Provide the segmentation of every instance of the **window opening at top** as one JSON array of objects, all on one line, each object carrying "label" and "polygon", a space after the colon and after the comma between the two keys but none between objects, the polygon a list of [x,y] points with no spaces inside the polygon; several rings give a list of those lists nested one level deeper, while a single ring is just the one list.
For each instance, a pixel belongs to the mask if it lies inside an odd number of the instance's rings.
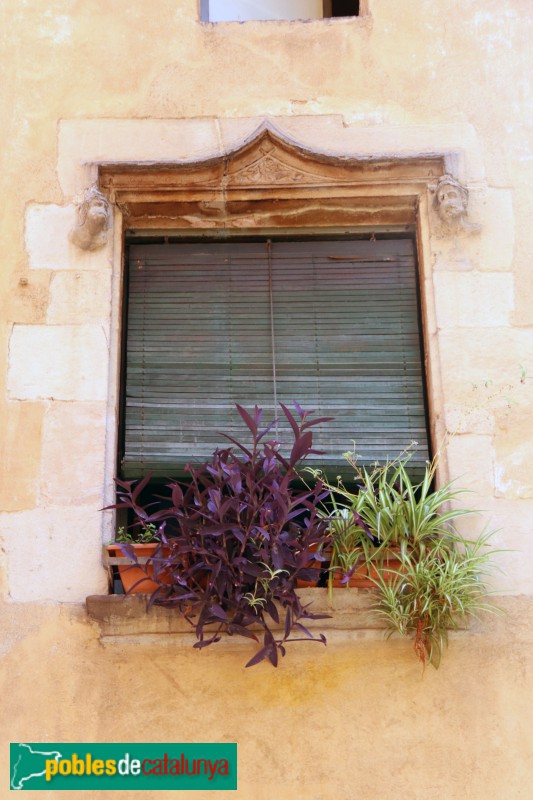
[{"label": "window opening at top", "polygon": [[[352,0],[333,0],[329,3],[324,2],[324,17],[341,17],[358,16],[360,12],[359,9],[359,1],[355,2]],[[330,6],[330,11],[328,14],[327,11],[326,6]]]},{"label": "window opening at top", "polygon": [[308,20],[341,17],[359,16],[360,0],[201,0],[200,8],[202,21],[218,22],[235,21],[288,20]]}]

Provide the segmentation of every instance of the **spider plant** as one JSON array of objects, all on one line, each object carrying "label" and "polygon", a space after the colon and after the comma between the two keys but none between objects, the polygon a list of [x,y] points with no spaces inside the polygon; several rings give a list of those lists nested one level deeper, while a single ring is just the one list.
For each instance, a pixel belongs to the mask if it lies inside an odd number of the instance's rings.
[{"label": "spider plant", "polygon": [[343,582],[349,585],[350,579],[360,562],[368,563],[376,552],[376,542],[369,529],[358,513],[353,509],[340,504],[332,492],[331,496],[332,510],[328,515],[328,531],[331,542],[331,548],[328,581],[328,587],[330,602],[332,599],[335,574],[340,572],[343,576]]},{"label": "spider plant", "polygon": [[475,617],[481,612],[501,613],[499,608],[485,601],[489,593],[486,584],[486,576],[492,568],[491,559],[492,554],[488,542],[489,534],[485,534],[474,542],[463,542],[461,551],[443,541],[438,541],[417,555],[405,548],[401,550],[401,567],[392,581],[386,581],[379,572],[374,580],[379,592],[375,613],[386,622],[389,636],[396,632],[409,637],[414,636],[414,651],[422,664],[431,663],[436,669],[440,664],[443,651],[448,642],[448,630],[457,629],[470,615]]},{"label": "spider plant", "polygon": [[414,483],[409,474],[408,466],[412,454],[403,455],[394,461],[368,469],[359,465],[349,452],[346,456],[354,468],[356,475],[356,491],[350,491],[342,484],[330,488],[338,497],[337,506],[343,506],[358,516],[360,522],[380,546],[407,545],[417,550],[425,543],[441,538],[455,538],[453,523],[459,517],[475,513],[471,510],[450,507],[452,502],[465,491],[456,488],[453,481],[434,489],[437,458],[426,465],[423,478],[419,483]]},{"label": "spider plant", "polygon": [[403,572],[406,564],[399,561],[398,551],[412,554],[407,558],[416,559],[422,555],[426,548],[438,546],[442,553],[446,548],[453,551],[453,543],[462,539],[454,527],[455,519],[477,512],[452,506],[453,502],[464,491],[456,488],[453,481],[435,488],[435,475],[438,462],[437,458],[427,463],[421,481],[415,482],[411,476],[408,465],[413,453],[404,450],[397,458],[382,465],[376,464],[371,467],[360,466],[352,452],[344,454],[355,471],[355,490],[348,489],[340,479],[337,485],[325,484],[330,491],[329,532],[332,542],[328,583],[330,597],[339,572],[344,576],[341,582],[349,586],[351,577],[356,571],[367,578],[380,572],[383,579],[387,581],[394,577],[394,572]]}]

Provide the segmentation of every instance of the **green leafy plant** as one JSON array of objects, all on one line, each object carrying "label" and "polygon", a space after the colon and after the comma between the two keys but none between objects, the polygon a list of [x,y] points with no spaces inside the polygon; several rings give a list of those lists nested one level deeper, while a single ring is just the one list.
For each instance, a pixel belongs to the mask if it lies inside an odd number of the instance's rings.
[{"label": "green leafy plant", "polygon": [[437,457],[427,464],[421,482],[415,483],[409,473],[409,462],[413,453],[403,454],[397,459],[384,465],[376,465],[371,469],[360,467],[350,452],[345,456],[355,469],[356,491],[349,491],[341,484],[329,487],[338,497],[337,505],[356,513],[377,545],[406,545],[417,549],[425,543],[434,541],[439,538],[454,536],[453,522],[458,518],[476,512],[455,507],[451,509],[450,504],[465,491],[455,488],[455,482],[449,482],[438,488],[434,488],[435,475],[438,463]]},{"label": "green leafy plant", "polygon": [[405,451],[398,458],[383,465],[377,464],[370,468],[360,467],[354,454],[348,451],[345,456],[354,469],[355,488],[349,490],[340,479],[335,485],[324,481],[331,494],[332,509],[327,513],[332,541],[328,583],[331,597],[333,585],[339,573],[343,575],[342,582],[348,585],[357,569],[369,573],[381,568],[386,575],[396,558],[396,551],[407,549],[418,553],[428,544],[444,540],[450,542],[458,538],[453,523],[458,518],[475,512],[451,506],[452,502],[463,492],[451,482],[434,489],[437,458],[427,464],[421,481],[415,483],[409,472],[409,462],[413,454]]},{"label": "green leafy plant", "polygon": [[328,531],[330,535],[328,589],[331,602],[335,576],[339,573],[342,577],[342,582],[349,586],[350,580],[357,567],[361,562],[368,564],[375,555],[377,548],[377,541],[357,511],[352,508],[339,504],[334,494],[331,494],[332,510],[328,516]]},{"label": "green leafy plant", "polygon": [[492,553],[488,541],[490,534],[486,534],[474,542],[464,541],[461,549],[442,540],[416,553],[406,548],[401,549],[401,567],[392,581],[385,581],[379,571],[374,581],[379,592],[375,613],[387,624],[388,636],[395,632],[408,637],[414,637],[414,652],[423,664],[430,663],[437,669],[440,664],[443,651],[448,642],[448,631],[456,629],[471,616],[476,616],[482,612],[500,612],[499,608],[485,601],[489,592],[485,578],[492,568]]},{"label": "green leafy plant", "polygon": [[151,523],[147,523],[133,530],[127,529],[123,526],[119,526],[115,539],[116,543],[140,543],[145,544],[159,541],[158,531],[157,526]]}]

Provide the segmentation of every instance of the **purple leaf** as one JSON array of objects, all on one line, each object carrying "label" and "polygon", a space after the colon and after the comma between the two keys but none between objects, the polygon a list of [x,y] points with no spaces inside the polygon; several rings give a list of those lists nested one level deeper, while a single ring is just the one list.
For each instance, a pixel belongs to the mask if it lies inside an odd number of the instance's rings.
[{"label": "purple leaf", "polygon": [[287,609],[285,621],[285,638],[286,640],[289,636],[291,631],[292,625],[292,621],[290,609]]},{"label": "purple leaf", "polygon": [[291,465],[295,464],[307,455],[310,450],[312,443],[312,432],[305,432],[300,438],[295,441],[291,452],[290,461]]},{"label": "purple leaf", "polygon": [[367,535],[373,543],[375,541],[374,537],[370,529],[358,512],[354,510],[353,515],[355,523],[364,530]]},{"label": "purple leaf", "polygon": [[218,635],[216,635],[212,637],[212,638],[204,640],[200,640],[196,642],[193,646],[195,648],[200,649],[208,646],[219,641],[221,637]]},{"label": "purple leaf", "polygon": [[210,613],[215,617],[223,621],[227,621],[227,615],[223,608],[218,604],[214,603],[209,608]]},{"label": "purple leaf", "polygon": [[294,626],[301,630],[306,634],[307,638],[308,637],[312,639],[315,638],[311,632],[301,623],[300,622],[296,622]]},{"label": "purple leaf", "polygon": [[255,438],[257,432],[258,424],[260,420],[261,413],[257,406],[255,406],[255,420],[246,409],[238,404],[235,404],[238,412],[249,429]]},{"label": "purple leaf", "polygon": [[247,668],[255,665],[261,662],[267,657],[269,648],[270,646],[266,647],[262,647],[246,664],[245,667]]},{"label": "purple leaf", "polygon": [[[301,490],[296,483],[296,465],[312,451],[312,434],[308,429],[321,422],[295,403],[296,415],[281,405],[294,438],[287,446],[275,439],[266,441],[275,423],[265,425],[259,434],[261,411],[256,405],[252,414],[240,405],[236,409],[251,434],[251,445],[244,444],[229,435],[225,435],[232,446],[217,449],[202,465],[187,465],[188,482],[168,481],[161,496],[151,494],[156,503],[146,502],[148,475],[140,481],[117,481],[117,507],[132,511],[130,530],[134,532],[150,523],[157,526],[161,544],[151,560],[155,580],[171,575],[171,584],[161,584],[148,601],[180,611],[196,632],[198,649],[216,642],[224,635],[238,635],[258,641],[250,626],[257,625],[263,630],[264,644],[249,662],[248,667],[266,659],[276,666],[297,619],[314,617],[303,605],[295,590],[295,575],[320,573],[309,562],[321,563],[325,556],[311,553],[311,548],[326,542],[325,528],[327,524],[318,513],[327,493],[319,481],[313,489]],[[276,640],[267,625],[279,625],[279,606],[284,608],[282,627],[284,638]],[[252,608],[249,602],[251,592],[262,601]],[[133,549],[124,542],[124,554],[133,556]],[[314,639],[307,629],[300,628],[307,639]],[[275,575],[269,574],[272,569],[281,571]]]},{"label": "purple leaf", "polygon": [[276,645],[277,644],[273,644],[268,647],[267,652],[267,656],[274,667],[277,667],[278,663],[278,649]]},{"label": "purple leaf", "polygon": [[222,435],[230,441],[232,442],[241,450],[251,459],[252,457],[252,452],[247,448],[243,445],[236,439],[230,435],[225,433],[220,434]]},{"label": "purple leaf", "polygon": [[293,431],[295,437],[298,438],[300,434],[300,429],[294,417],[287,407],[283,403],[279,403]]},{"label": "purple leaf", "polygon": [[305,422],[302,426],[302,430],[331,421],[335,419],[334,417],[319,417]]},{"label": "purple leaf", "polygon": [[243,626],[232,623],[228,625],[227,632],[230,636],[236,634],[245,637],[249,638],[255,641],[259,641],[257,635]]},{"label": "purple leaf", "polygon": [[257,439],[258,442],[262,440],[275,426],[277,422],[277,419],[273,419],[263,431],[258,434]]},{"label": "purple leaf", "polygon": [[265,609],[269,614],[273,621],[277,624],[279,624],[279,615],[278,610],[274,602],[270,599],[268,599],[265,605]]},{"label": "purple leaf", "polygon": [[305,416],[306,413],[302,408],[299,403],[295,400],[293,400],[293,404],[295,408],[301,419]]}]

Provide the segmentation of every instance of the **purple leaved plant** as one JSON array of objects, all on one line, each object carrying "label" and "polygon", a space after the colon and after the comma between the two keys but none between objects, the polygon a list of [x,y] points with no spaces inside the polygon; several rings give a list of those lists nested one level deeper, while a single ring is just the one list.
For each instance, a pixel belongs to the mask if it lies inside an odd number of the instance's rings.
[{"label": "purple leaved plant", "polygon": [[[276,439],[268,439],[274,423],[261,427],[261,410],[257,405],[252,413],[237,404],[237,410],[251,434],[251,443],[246,445],[227,435],[232,446],[216,450],[210,460],[200,466],[186,465],[186,480],[167,483],[168,496],[146,505],[141,502],[141,495],[149,480],[149,475],[138,482],[117,480],[117,502],[113,508],[130,510],[134,518],[133,527],[157,526],[160,542],[152,558],[155,580],[158,585],[149,602],[177,608],[195,628],[197,640],[195,647],[202,648],[220,640],[222,635],[239,635],[260,642],[261,647],[245,666],[251,666],[267,659],[275,666],[289,641],[309,640],[327,643],[322,633],[316,636],[304,626],[306,620],[324,618],[311,612],[296,593],[296,580],[315,580],[321,570],[321,548],[329,541],[327,520],[318,512],[328,493],[320,480],[312,487],[304,487],[298,474],[306,457],[314,452],[312,428],[330,418],[316,418],[295,403],[296,414],[280,404],[292,432],[292,446],[289,455],[282,455],[282,444]],[[123,544],[126,553],[135,560],[133,548]]]}]

